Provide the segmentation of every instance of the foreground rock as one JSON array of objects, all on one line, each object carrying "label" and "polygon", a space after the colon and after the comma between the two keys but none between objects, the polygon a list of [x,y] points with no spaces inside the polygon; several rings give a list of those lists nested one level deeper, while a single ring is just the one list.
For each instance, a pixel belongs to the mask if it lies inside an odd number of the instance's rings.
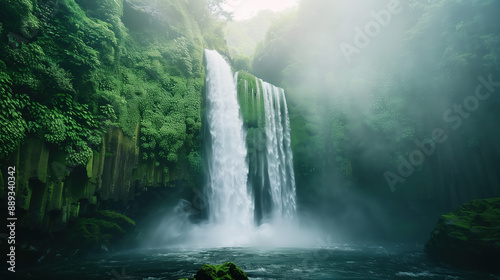
[{"label": "foreground rock", "polygon": [[[249,280],[246,274],[232,262],[227,262],[220,265],[211,265],[207,264],[203,265],[192,280]],[[187,279],[179,279],[182,280],[189,280]]]},{"label": "foreground rock", "polygon": [[488,199],[474,200],[461,206],[449,213],[441,216],[436,227],[431,234],[431,239],[425,244],[425,250],[429,256],[438,260],[454,265],[464,267],[484,269],[497,272],[500,271],[500,267],[498,263],[500,259],[500,198]]}]

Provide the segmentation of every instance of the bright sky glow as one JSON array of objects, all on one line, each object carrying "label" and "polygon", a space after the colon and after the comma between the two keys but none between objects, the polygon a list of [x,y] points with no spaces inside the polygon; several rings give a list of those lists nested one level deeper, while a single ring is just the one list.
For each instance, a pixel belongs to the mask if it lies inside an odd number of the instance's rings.
[{"label": "bright sky glow", "polygon": [[230,11],[234,13],[234,20],[238,21],[248,19],[256,15],[259,11],[264,10],[281,11],[290,7],[298,6],[298,0],[227,0],[225,6],[226,10]]}]

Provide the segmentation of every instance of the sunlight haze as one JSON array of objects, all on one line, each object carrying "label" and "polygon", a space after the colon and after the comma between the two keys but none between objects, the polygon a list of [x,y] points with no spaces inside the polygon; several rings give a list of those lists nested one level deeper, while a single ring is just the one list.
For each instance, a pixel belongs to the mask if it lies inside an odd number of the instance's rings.
[{"label": "sunlight haze", "polygon": [[276,0],[272,1],[264,0],[228,0],[225,5],[227,10],[234,12],[234,20],[238,21],[248,19],[256,15],[259,11],[266,10],[270,10],[275,12],[284,10],[285,9],[299,5],[298,4],[298,0]]}]

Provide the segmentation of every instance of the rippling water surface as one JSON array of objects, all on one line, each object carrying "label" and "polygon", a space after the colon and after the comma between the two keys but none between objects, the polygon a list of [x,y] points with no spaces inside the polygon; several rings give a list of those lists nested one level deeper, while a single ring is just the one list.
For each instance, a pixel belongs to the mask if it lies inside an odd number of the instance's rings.
[{"label": "rippling water surface", "polygon": [[457,269],[428,260],[421,247],[412,246],[344,245],[332,245],[314,248],[259,248],[237,247],[213,248],[176,248],[136,250],[78,259],[62,260],[23,271],[19,276],[28,275],[34,279],[114,279],[118,280],[133,279],[153,280],[160,279],[176,279],[194,276],[199,267],[205,263],[216,264],[231,261],[235,263],[246,272],[250,279],[375,279],[385,280],[389,279],[490,280],[500,279],[500,275],[496,275],[483,272]]}]

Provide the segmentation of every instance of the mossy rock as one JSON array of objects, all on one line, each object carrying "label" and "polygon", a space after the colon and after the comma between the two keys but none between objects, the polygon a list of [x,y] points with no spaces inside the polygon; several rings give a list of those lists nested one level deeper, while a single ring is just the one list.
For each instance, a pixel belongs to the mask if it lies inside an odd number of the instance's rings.
[{"label": "mossy rock", "polygon": [[103,211],[98,211],[96,215],[96,218],[105,220],[111,222],[113,222],[117,224],[126,231],[132,230],[136,226],[135,221],[124,215],[113,211],[105,210],[101,210]]},{"label": "mossy rock", "polygon": [[70,227],[67,234],[66,241],[68,245],[75,248],[88,249],[97,248],[101,246],[111,246],[128,233],[130,233],[135,227],[135,222],[129,218],[121,214],[111,211],[99,211],[95,218],[79,218],[74,225]]},{"label": "mossy rock", "polygon": [[69,231],[67,237],[66,242],[73,247],[81,247],[94,246],[99,243],[100,230],[97,224],[92,222],[88,219],[80,219]]},{"label": "mossy rock", "polygon": [[[231,262],[227,262],[220,265],[214,265],[204,264],[198,271],[193,280],[249,280],[248,276],[239,268],[235,264]],[[179,280],[184,280],[183,278]]]},{"label": "mossy rock", "polygon": [[425,246],[425,250],[430,257],[453,265],[484,269],[492,271],[500,271],[497,263],[500,258],[500,198],[486,199],[474,200],[461,206],[449,213],[441,216],[436,227],[431,234],[431,237]]}]

